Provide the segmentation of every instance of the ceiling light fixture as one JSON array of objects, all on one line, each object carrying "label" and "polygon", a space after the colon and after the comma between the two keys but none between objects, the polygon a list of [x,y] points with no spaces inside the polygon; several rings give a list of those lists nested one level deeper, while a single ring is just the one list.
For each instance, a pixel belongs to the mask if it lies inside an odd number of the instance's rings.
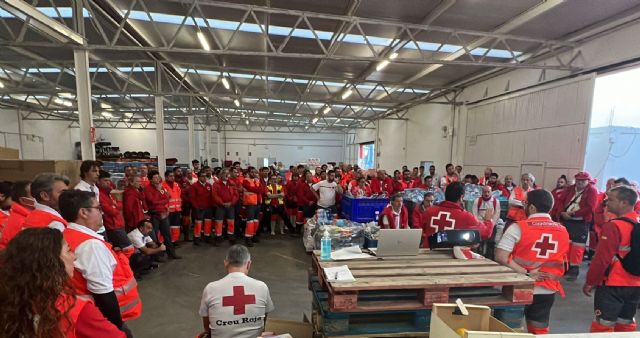
[{"label": "ceiling light fixture", "polygon": [[229,90],[230,88],[230,86],[228,80],[227,81],[226,77],[222,77],[221,83],[222,81],[222,83],[225,88],[225,89]]},{"label": "ceiling light fixture", "polygon": [[315,117],[312,121],[312,122],[314,125],[317,121],[318,123],[319,118],[317,117]]},{"label": "ceiling light fixture", "polygon": [[204,50],[209,51],[210,49],[210,48],[209,44],[204,35],[202,31],[198,31],[197,33],[197,37]]},{"label": "ceiling light fixture", "polygon": [[236,106],[239,107],[240,107],[240,101],[238,99],[234,99],[234,101],[233,101]]},{"label": "ceiling light fixture", "polygon": [[352,88],[348,88],[342,95],[341,98],[344,100],[351,96],[353,92],[353,89]]},{"label": "ceiling light fixture", "polygon": [[247,120],[249,119],[245,120],[245,124],[248,125],[249,125],[249,120]]},{"label": "ceiling light fixture", "polygon": [[113,108],[110,104],[103,102],[100,104],[101,108],[106,109],[111,109]]},{"label": "ceiling light fixture", "polygon": [[3,88],[5,88],[5,86],[3,82],[1,80],[0,83],[0,89]]},{"label": "ceiling light fixture", "polygon": [[324,109],[323,112],[323,114],[327,114],[331,109],[331,107],[327,105]]},{"label": "ceiling light fixture", "polygon": [[337,123],[341,121],[341,119],[339,118],[333,123]]},{"label": "ceiling light fixture", "polygon": [[376,67],[376,71],[380,71],[386,67],[390,62],[389,60],[395,60],[399,54],[394,52],[390,55],[388,60],[384,60],[379,63]]},{"label": "ceiling light fixture", "polygon": [[134,115],[134,113],[125,113],[124,115],[129,118],[132,118]]},{"label": "ceiling light fixture", "polygon": [[111,113],[107,112],[102,112],[101,115],[106,118],[111,118],[114,116]]}]

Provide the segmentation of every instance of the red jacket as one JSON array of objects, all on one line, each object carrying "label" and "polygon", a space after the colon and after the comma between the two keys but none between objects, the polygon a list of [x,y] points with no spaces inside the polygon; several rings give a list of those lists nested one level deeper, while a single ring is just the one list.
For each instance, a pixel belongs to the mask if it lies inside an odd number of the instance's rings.
[{"label": "red jacket", "polygon": [[392,195],[393,193],[393,179],[387,176],[382,180],[381,181],[378,177],[374,177],[371,181],[370,186],[372,193],[373,194],[378,194],[385,193],[388,195]]},{"label": "red jacket", "polygon": [[203,184],[198,181],[191,185],[189,189],[189,196],[188,198],[192,206],[197,209],[203,209],[210,208],[213,204],[212,195],[212,191],[213,187],[208,183]]},{"label": "red jacket", "polygon": [[144,193],[145,199],[147,203],[149,213],[158,215],[169,212],[168,211],[170,197],[170,193],[161,186],[159,191],[154,185],[149,185],[144,189]]},{"label": "red jacket", "polygon": [[308,205],[311,203],[313,204],[317,203],[316,197],[312,190],[311,186],[305,182],[301,183],[297,186],[296,192],[297,202],[299,206],[303,206]]},{"label": "red jacket", "polygon": [[418,229],[422,229],[424,226],[426,221],[425,214],[426,209],[423,209],[423,205],[421,204],[415,207],[412,212],[411,218],[412,222],[412,227]]},{"label": "red jacket", "polygon": [[111,194],[111,189],[106,189],[99,187],[99,202],[102,209],[103,215],[103,224],[107,230],[115,230],[124,228],[125,222],[121,210],[122,209],[120,204]]},{"label": "red jacket", "polygon": [[300,180],[290,180],[284,187],[285,199],[285,203],[289,206],[297,205],[297,190],[300,184]]},{"label": "red jacket", "polygon": [[22,228],[24,221],[27,216],[31,211],[21,205],[17,202],[13,202],[11,206],[10,213],[8,217],[7,222],[0,236],[0,250],[5,249],[11,239],[17,235]]},{"label": "red jacket", "polygon": [[238,194],[237,190],[235,186],[232,182],[228,181],[226,185],[223,181],[217,181],[213,186],[212,190],[212,194],[213,202],[215,206],[220,206],[224,203],[231,203],[233,206],[238,200]]},{"label": "red jacket", "polygon": [[148,217],[144,214],[148,210],[145,198],[143,192],[140,191],[129,185],[124,191],[123,196],[123,203],[124,201],[123,212],[125,221],[127,228],[132,229],[136,228],[139,222]]},{"label": "red jacket", "polygon": [[493,222],[490,220],[480,221],[471,213],[465,210],[459,203],[447,201],[444,201],[438,205],[430,207],[424,212],[424,216],[425,220],[423,224],[423,247],[428,247],[428,242],[427,238],[435,232],[445,230],[460,229],[479,230],[482,240],[488,239],[491,235],[493,231]]},{"label": "red jacket", "polygon": [[[597,189],[591,184],[587,184],[582,193],[579,204],[579,209],[574,213],[574,217],[580,217],[587,223],[592,222],[597,203],[598,195]],[[562,220],[560,214],[570,205],[576,194],[575,184],[566,188],[562,194],[559,203],[553,206],[552,216],[558,220]]]},{"label": "red jacket", "polygon": [[392,185],[393,191],[391,195],[395,194],[396,193],[404,191],[407,187],[406,183],[404,181],[400,180],[399,181],[393,180]]},{"label": "red jacket", "polygon": [[[392,229],[397,229],[395,228],[398,216],[400,219],[400,224],[399,229],[408,229],[408,222],[409,214],[408,209],[403,205],[400,213],[397,217],[394,213],[391,205],[387,205],[380,215],[378,220],[378,224],[381,228]],[[388,222],[388,226],[384,224],[385,218]]]}]

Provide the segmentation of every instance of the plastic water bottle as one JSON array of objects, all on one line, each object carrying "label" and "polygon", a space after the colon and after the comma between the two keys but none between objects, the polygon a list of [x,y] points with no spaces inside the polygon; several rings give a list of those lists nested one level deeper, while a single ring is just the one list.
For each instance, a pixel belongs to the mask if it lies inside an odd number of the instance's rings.
[{"label": "plastic water bottle", "polygon": [[380,211],[375,211],[375,222],[377,223],[379,219]]},{"label": "plastic water bottle", "polygon": [[331,239],[328,230],[325,230],[324,234],[321,240],[321,255],[320,259],[323,261],[327,261],[331,259]]}]

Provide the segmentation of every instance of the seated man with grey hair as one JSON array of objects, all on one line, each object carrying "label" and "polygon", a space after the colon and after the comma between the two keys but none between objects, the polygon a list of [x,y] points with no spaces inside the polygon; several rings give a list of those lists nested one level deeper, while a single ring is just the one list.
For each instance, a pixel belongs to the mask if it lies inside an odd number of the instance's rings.
[{"label": "seated man with grey hair", "polygon": [[267,313],[272,312],[274,308],[267,285],[263,282],[247,276],[251,266],[251,257],[248,250],[245,246],[237,244],[230,247],[224,261],[224,265],[228,273],[223,279],[209,283],[204,289],[199,312],[203,320],[204,332],[200,334],[199,338],[219,337],[240,338],[256,338],[262,334],[266,321]]}]

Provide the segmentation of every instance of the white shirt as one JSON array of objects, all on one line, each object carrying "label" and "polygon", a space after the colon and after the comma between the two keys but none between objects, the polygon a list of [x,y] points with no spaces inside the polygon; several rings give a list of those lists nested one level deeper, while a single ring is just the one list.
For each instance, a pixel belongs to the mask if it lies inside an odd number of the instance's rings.
[{"label": "white shirt", "polygon": [[[500,241],[496,247],[500,249],[504,250],[508,252],[512,252],[516,244],[520,241],[522,234],[521,230],[517,222],[513,222],[507,229],[503,235]],[[556,292],[556,291],[544,287],[538,286],[534,286],[534,294],[552,294]],[[538,217],[543,217],[551,219],[550,215],[545,213],[537,213],[529,216],[529,218]]]},{"label": "white shirt", "polygon": [[92,192],[96,195],[96,199],[99,203],[99,191],[97,186],[96,185],[92,185],[83,180],[79,181],[74,188],[74,190],[78,190]]},{"label": "white shirt", "polygon": [[127,234],[128,237],[132,244],[136,249],[137,252],[141,248],[146,246],[146,244],[152,242],[152,240],[150,236],[146,235],[144,235],[136,228]]},{"label": "white shirt", "polygon": [[97,294],[104,294],[113,291],[113,272],[117,265],[117,261],[102,239],[102,237],[92,230],[84,226],[74,223],[70,223],[68,228],[76,230],[96,238],[87,240],[78,246],[75,250],[76,259],[74,263],[75,267],[87,281],[87,289],[91,292]]},{"label": "white shirt", "polygon": [[[44,211],[60,218],[62,218],[58,211],[46,205],[35,202],[35,209],[39,210]],[[60,231],[60,232],[64,232],[65,228],[65,225],[61,222],[57,221],[53,221],[47,226],[50,228],[56,229]]]},{"label": "white shirt", "polygon": [[261,335],[264,325],[264,319],[267,313],[272,312],[274,308],[267,285],[263,282],[252,278],[240,272],[233,272],[219,280],[208,284],[203,291],[199,312],[200,316],[209,318],[210,322],[211,336],[218,338],[255,338]]},{"label": "white shirt", "polygon": [[338,185],[336,181],[329,183],[326,179],[313,185],[312,189],[319,192],[319,199],[317,204],[321,207],[327,208],[335,205],[336,195],[336,188]]},{"label": "white shirt", "polygon": [[[492,219],[494,224],[496,224],[500,216],[501,209],[500,204],[493,195],[487,202],[482,198],[482,203],[478,208],[478,199],[474,199],[472,210],[473,215],[479,220],[483,221],[487,209],[491,208],[495,210]],[[494,206],[494,200],[495,202],[495,209]]]}]

